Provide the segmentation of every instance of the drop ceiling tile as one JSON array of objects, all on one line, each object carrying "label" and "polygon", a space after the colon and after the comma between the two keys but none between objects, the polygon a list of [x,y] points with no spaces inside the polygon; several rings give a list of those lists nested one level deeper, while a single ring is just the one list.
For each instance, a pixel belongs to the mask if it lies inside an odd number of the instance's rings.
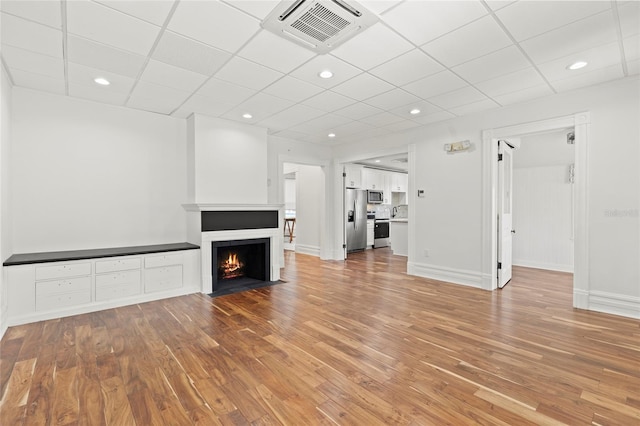
[{"label": "drop ceiling tile", "polygon": [[335,113],[355,120],[359,120],[363,118],[371,116],[383,112],[378,108],[376,108],[361,102],[336,110]]},{"label": "drop ceiling tile", "polygon": [[624,4],[618,4],[618,13],[620,21],[621,30],[623,39],[640,33],[640,2],[636,1],[631,1]]},{"label": "drop ceiling tile", "polygon": [[228,104],[237,105],[257,93],[256,91],[240,86],[213,78],[209,80],[201,87],[197,93],[202,96],[219,99],[220,101]]},{"label": "drop ceiling tile", "polygon": [[640,36],[634,36],[623,39],[623,46],[626,60],[629,61],[635,60],[640,58]]},{"label": "drop ceiling tile", "polygon": [[430,98],[429,102],[446,110],[456,107],[472,103],[481,101],[486,99],[486,96],[473,87],[467,86],[441,95]]},{"label": "drop ceiling tile", "polygon": [[205,75],[210,76],[231,58],[231,54],[199,42],[169,31],[165,31],[160,40],[153,53],[152,58],[174,66]]},{"label": "drop ceiling tile", "polygon": [[319,87],[290,76],[285,76],[262,91],[264,92],[285,99],[295,102],[300,102],[317,94],[323,91],[323,89]]},{"label": "drop ceiling tile", "polygon": [[432,59],[419,49],[415,49],[396,58],[369,71],[372,74],[394,85],[401,86],[433,74],[443,70],[445,68]]},{"label": "drop ceiling tile", "polygon": [[370,127],[369,129],[365,130],[354,135],[354,141],[370,139],[384,136],[388,135],[392,132],[382,127]]},{"label": "drop ceiling tile", "polygon": [[476,87],[490,97],[494,98],[497,96],[513,92],[517,92],[529,88],[547,84],[540,75],[532,66],[521,70],[479,83],[475,84]]},{"label": "drop ceiling tile", "polygon": [[[396,108],[390,110],[393,114],[397,115],[406,119],[412,119],[442,111],[442,109],[424,100],[420,100],[420,101]],[[409,112],[414,109],[417,109],[421,111],[415,115]]]},{"label": "drop ceiling tile", "polygon": [[543,63],[597,46],[609,43],[617,40],[616,25],[611,10],[592,16],[527,40],[519,44],[535,63]]},{"label": "drop ceiling tile", "polygon": [[488,13],[480,1],[412,1],[404,2],[383,15],[382,19],[396,31],[417,45],[421,45],[483,16]]},{"label": "drop ceiling tile", "polygon": [[174,0],[129,0],[125,1],[119,0],[94,0],[110,8],[116,9],[123,13],[146,21],[159,26],[163,25],[169,14],[174,3]]},{"label": "drop ceiling tile", "polygon": [[627,70],[629,75],[633,75],[640,74],[640,59],[635,59],[637,60],[629,61],[627,63]]},{"label": "drop ceiling tile", "polygon": [[362,132],[372,127],[366,123],[355,120],[337,127],[333,129],[333,133],[336,134],[336,139],[342,138]]},{"label": "drop ceiling tile", "polygon": [[611,2],[607,1],[518,1],[496,12],[497,16],[517,41],[525,40],[603,11],[610,8]]},{"label": "drop ceiling tile", "polygon": [[171,115],[185,118],[194,113],[202,114],[213,117],[219,117],[234,107],[235,105],[225,103],[216,98],[208,97],[195,94],[191,96],[181,107]]},{"label": "drop ceiling tile", "polygon": [[474,83],[487,80],[532,66],[531,64],[516,46],[510,46],[500,50],[452,68],[455,73],[471,83]]},{"label": "drop ceiling tile", "polygon": [[68,54],[68,61],[130,77],[136,78],[141,71],[145,61],[145,57],[111,47],[75,36],[69,35],[67,40]]},{"label": "drop ceiling tile", "polygon": [[587,72],[580,75],[565,79],[553,81],[551,84],[558,92],[566,91],[597,84],[603,82],[624,77],[622,66],[619,64]]},{"label": "drop ceiling tile", "polygon": [[421,124],[429,124],[444,121],[456,117],[455,115],[449,112],[445,111],[438,112],[419,117],[418,117],[413,120]]},{"label": "drop ceiling tile", "polygon": [[234,53],[252,36],[260,30],[259,20],[226,4],[215,1],[181,1],[178,6],[169,24],[168,28],[173,31],[212,46]]},{"label": "drop ceiling tile", "polygon": [[[72,84],[90,87],[95,87],[99,89],[103,92],[111,92],[124,94],[128,95],[136,81],[132,78],[120,75],[103,70],[93,68],[71,62],[68,62],[68,79],[70,84]],[[112,83],[108,86],[99,86],[93,80],[98,77],[104,77]],[[84,92],[89,92],[88,90]]]},{"label": "drop ceiling tile", "polygon": [[413,45],[381,23],[376,23],[359,34],[350,40],[342,44],[332,51],[333,55],[363,70],[367,70],[386,62],[396,57],[413,49]]},{"label": "drop ceiling tile", "polygon": [[97,102],[123,106],[128,96],[128,93],[123,93],[110,90],[104,87],[95,85],[91,86],[85,85],[69,82],[69,96],[85,99]]},{"label": "drop ceiling tile", "polygon": [[512,44],[511,40],[495,20],[492,16],[486,16],[434,40],[422,46],[420,48],[446,66],[451,67],[477,58],[490,53],[504,48]]},{"label": "drop ceiling tile", "polygon": [[265,118],[288,108],[294,105],[293,102],[264,93],[259,93],[234,108],[224,115],[224,118],[235,119],[245,113],[250,113],[255,121],[259,121]]},{"label": "drop ceiling tile", "polygon": [[273,115],[264,120],[260,121],[259,124],[273,130],[282,130],[290,128],[304,122],[326,114],[326,112],[300,104],[280,112]]},{"label": "drop ceiling tile", "polygon": [[370,11],[377,15],[381,15],[392,7],[397,5],[398,2],[394,0],[360,0],[357,2]]},{"label": "drop ceiling tile", "polygon": [[53,57],[6,45],[2,47],[2,56],[6,64],[9,68],[16,69],[46,76],[57,79],[64,80],[64,63],[62,59]]},{"label": "drop ceiling tile", "polygon": [[[144,81],[138,81],[131,95],[131,99],[135,99],[136,101],[143,102],[143,99],[149,101],[158,100],[157,104],[162,109],[163,113],[168,113],[177,108],[189,97],[190,93],[151,83]],[[166,111],[170,104],[174,107],[170,109],[172,110]]]},{"label": "drop ceiling tile", "polygon": [[495,11],[498,10],[515,2],[515,0],[485,0],[485,1],[490,8]]},{"label": "drop ceiling tile", "polygon": [[430,98],[437,95],[448,92],[467,86],[466,82],[451,72],[446,70],[403,86],[406,91],[424,99]]},{"label": "drop ceiling tile", "polygon": [[368,104],[384,110],[388,110],[410,104],[420,102],[421,99],[405,91],[405,90],[397,88],[381,94],[368,99],[364,102]]},{"label": "drop ceiling tile", "polygon": [[142,55],[148,55],[160,31],[160,27],[122,13],[93,2],[85,0],[67,1],[67,30],[70,34],[74,34],[111,46]]},{"label": "drop ceiling tile", "polygon": [[280,2],[280,0],[245,0],[241,1],[233,0],[221,0],[225,3],[237,9],[239,9],[255,17],[260,20],[263,20]]},{"label": "drop ceiling tile", "polygon": [[378,127],[383,127],[395,123],[400,122],[405,120],[403,118],[391,113],[385,111],[381,113],[368,117],[363,118],[359,121]]},{"label": "drop ceiling tile", "polygon": [[356,101],[352,99],[329,90],[327,90],[304,101],[302,103],[313,108],[316,108],[328,112],[332,112],[334,111],[356,103]]},{"label": "drop ceiling tile", "polygon": [[337,127],[351,122],[351,120],[345,117],[333,114],[327,114],[308,121],[298,126],[292,127],[291,130],[296,131],[303,129],[307,132],[320,133],[326,134]]},{"label": "drop ceiling tile", "polygon": [[448,111],[458,116],[461,116],[475,113],[499,107],[500,105],[494,101],[490,99],[484,99],[479,101],[453,108]]},{"label": "drop ceiling tile", "polygon": [[64,95],[65,93],[65,83],[63,79],[56,79],[46,76],[15,69],[9,69],[15,85],[21,87],[29,88],[46,92]]},{"label": "drop ceiling tile", "polygon": [[514,92],[507,93],[502,95],[494,96],[493,99],[501,105],[509,105],[526,101],[550,95],[554,93],[550,87],[546,83],[543,85],[541,85]]},{"label": "drop ceiling tile", "polygon": [[189,92],[195,91],[207,78],[206,76],[154,60],[150,60],[147,65],[141,77],[142,80],[168,87]]},{"label": "drop ceiling tile", "polygon": [[279,72],[247,60],[235,56],[216,73],[215,77],[219,79],[255,90],[261,90],[283,76],[283,74]]},{"label": "drop ceiling tile", "polygon": [[156,98],[152,99],[145,98],[135,94],[133,94],[125,106],[132,108],[152,112],[163,114],[169,114],[179,106],[175,103],[168,99],[160,99]]},{"label": "drop ceiling tile", "polygon": [[292,130],[281,130],[283,131],[279,131],[271,132],[269,133],[276,137],[289,139],[294,140],[299,140],[306,135],[303,134],[303,133],[291,131]]},{"label": "drop ceiling tile", "polygon": [[[575,77],[581,74],[590,72],[596,69],[603,68],[616,64],[620,64],[621,60],[619,44],[615,42],[583,51],[552,61],[538,65],[539,69],[548,80],[552,81]],[[570,70],[566,68],[573,63],[580,60],[588,62],[588,66],[578,70]]]},{"label": "drop ceiling tile", "polygon": [[[297,69],[290,73],[290,75],[297,78],[319,86],[325,88],[331,88],[361,73],[361,70],[331,55],[318,55]],[[329,70],[333,72],[333,77],[328,79],[321,79],[318,74],[324,70]]]},{"label": "drop ceiling tile", "polygon": [[62,32],[58,30],[4,13],[1,13],[1,27],[0,38],[4,44],[16,47],[54,57],[63,58],[62,45]]},{"label": "drop ceiling tile", "polygon": [[262,30],[238,52],[238,55],[244,58],[282,72],[287,73],[298,67],[313,57],[316,54],[307,49],[265,30]]},{"label": "drop ceiling tile", "polygon": [[35,22],[53,27],[57,29],[61,29],[61,5],[59,1],[35,1],[13,0],[2,0],[1,5],[2,11]]},{"label": "drop ceiling tile", "polygon": [[405,120],[397,122],[384,126],[385,129],[393,133],[400,132],[422,126],[414,121],[410,120]]},{"label": "drop ceiling tile", "polygon": [[360,101],[390,90],[395,87],[378,78],[367,73],[363,73],[337,86],[332,89],[336,92]]}]

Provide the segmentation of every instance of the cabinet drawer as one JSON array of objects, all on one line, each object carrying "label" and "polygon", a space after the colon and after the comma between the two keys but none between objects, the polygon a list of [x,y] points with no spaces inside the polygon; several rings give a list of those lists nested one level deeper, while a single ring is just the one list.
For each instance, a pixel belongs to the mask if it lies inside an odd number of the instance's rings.
[{"label": "cabinet drawer", "polygon": [[91,277],[87,276],[88,277],[69,278],[52,281],[40,282],[36,282],[36,298],[43,297],[52,296],[63,293],[81,291],[88,291],[90,294],[91,284]]},{"label": "cabinet drawer", "polygon": [[139,280],[137,284],[130,283],[124,284],[108,285],[96,286],[96,301],[113,300],[135,295],[141,292]]},{"label": "cabinet drawer", "polygon": [[35,270],[35,280],[43,280],[86,275],[91,275],[91,264],[87,262],[88,263],[59,264],[48,266],[38,266]]},{"label": "cabinet drawer", "polygon": [[128,270],[139,269],[141,265],[141,258],[118,258],[120,259],[115,259],[100,261],[96,261],[95,266],[95,273],[104,273],[118,271],[124,271]]},{"label": "cabinet drawer", "polygon": [[182,287],[182,265],[175,265],[166,267],[146,269],[145,272],[145,292],[153,292]]},{"label": "cabinet drawer", "polygon": [[87,290],[49,295],[39,296],[36,297],[36,311],[46,311],[86,304],[91,303],[91,293],[89,288]]},{"label": "cabinet drawer", "polygon": [[96,275],[95,279],[96,287],[97,288],[101,286],[110,285],[122,284],[123,285],[128,284],[134,286],[139,286],[140,282],[140,270],[133,270],[131,271],[126,271],[107,274],[100,275]]},{"label": "cabinet drawer", "polygon": [[156,256],[150,256],[145,258],[145,268],[154,268],[172,265],[181,265],[183,262],[183,254],[180,252]]}]

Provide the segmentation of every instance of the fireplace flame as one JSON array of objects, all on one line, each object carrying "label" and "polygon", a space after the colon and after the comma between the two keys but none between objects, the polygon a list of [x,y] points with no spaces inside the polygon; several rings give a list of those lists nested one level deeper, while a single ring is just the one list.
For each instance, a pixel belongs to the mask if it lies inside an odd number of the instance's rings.
[{"label": "fireplace flame", "polygon": [[222,261],[219,267],[222,273],[222,278],[226,279],[231,278],[239,277],[243,275],[242,269],[245,265],[238,259],[238,255],[235,253],[229,253],[228,257]]}]

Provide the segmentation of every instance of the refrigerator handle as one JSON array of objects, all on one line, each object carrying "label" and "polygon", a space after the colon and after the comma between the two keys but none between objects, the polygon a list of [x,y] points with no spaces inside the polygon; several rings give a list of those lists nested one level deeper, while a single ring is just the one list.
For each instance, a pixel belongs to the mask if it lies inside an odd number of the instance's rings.
[{"label": "refrigerator handle", "polygon": [[358,227],[358,221],[357,204],[357,199],[354,199],[354,225],[357,230]]}]

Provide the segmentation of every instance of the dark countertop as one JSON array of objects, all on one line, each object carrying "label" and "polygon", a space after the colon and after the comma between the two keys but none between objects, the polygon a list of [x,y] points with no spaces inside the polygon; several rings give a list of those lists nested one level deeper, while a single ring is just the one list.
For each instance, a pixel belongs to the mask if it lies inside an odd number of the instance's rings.
[{"label": "dark countertop", "polygon": [[125,247],[80,250],[49,252],[15,254],[9,257],[3,264],[3,266],[10,266],[64,261],[68,261],[97,258],[149,254],[163,252],[199,249],[200,247],[190,243],[183,242],[177,243],[153,245]]}]

